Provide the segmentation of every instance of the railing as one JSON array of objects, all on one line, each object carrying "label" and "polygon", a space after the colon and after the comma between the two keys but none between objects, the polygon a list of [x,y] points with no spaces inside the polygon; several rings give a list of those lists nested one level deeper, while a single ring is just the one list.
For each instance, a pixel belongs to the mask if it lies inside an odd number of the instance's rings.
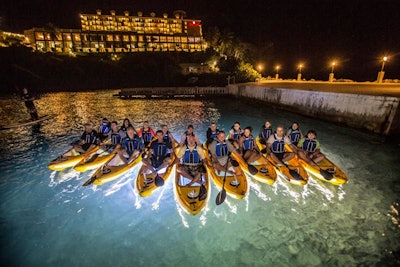
[{"label": "railing", "polygon": [[114,95],[121,98],[148,98],[157,97],[162,98],[185,97],[197,97],[218,96],[222,96],[227,95],[229,91],[227,87],[148,87],[146,88],[123,88],[118,94]]}]

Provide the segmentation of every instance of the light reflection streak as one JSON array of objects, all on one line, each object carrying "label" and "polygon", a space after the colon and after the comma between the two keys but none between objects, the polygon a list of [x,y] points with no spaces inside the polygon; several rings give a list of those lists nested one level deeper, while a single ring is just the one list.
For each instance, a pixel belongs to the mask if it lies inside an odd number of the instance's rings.
[{"label": "light reflection streak", "polygon": [[334,202],[331,200],[335,197],[334,196],[333,192],[329,189],[328,189],[324,183],[324,182],[315,180],[317,179],[309,179],[308,184],[322,193],[322,195],[330,202]]},{"label": "light reflection streak", "polygon": [[[258,183],[254,182],[250,179],[248,179],[248,182],[250,187],[255,193],[257,197],[264,201],[269,201],[272,199],[269,197],[261,191],[261,185]],[[247,209],[246,210],[247,212]]]},{"label": "light reflection streak", "polygon": [[182,224],[185,226],[183,227],[189,228],[189,224],[185,217],[186,213],[185,212],[180,206],[181,205],[177,202],[176,201],[176,205],[178,213],[181,218]]}]

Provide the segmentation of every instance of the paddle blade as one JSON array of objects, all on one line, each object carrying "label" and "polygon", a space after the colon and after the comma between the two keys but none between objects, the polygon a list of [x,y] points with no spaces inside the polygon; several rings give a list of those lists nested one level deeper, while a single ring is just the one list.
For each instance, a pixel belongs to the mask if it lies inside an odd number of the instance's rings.
[{"label": "paddle blade", "polygon": [[264,149],[260,149],[262,150],[260,151],[262,154],[266,154],[267,153],[267,149],[266,148],[262,148]]},{"label": "paddle blade", "polygon": [[155,178],[155,185],[158,187],[160,187],[164,185],[164,179],[157,174],[157,176]]},{"label": "paddle blade", "polygon": [[254,166],[250,164],[248,164],[248,169],[251,174],[254,175],[258,173],[258,169]]},{"label": "paddle blade", "polygon": [[202,184],[201,184],[198,198],[200,202],[201,201],[202,201],[206,199],[207,197],[207,192],[206,187]]},{"label": "paddle blade", "polygon": [[330,180],[334,178],[333,177],[332,173],[329,172],[320,168],[320,173],[326,180]]},{"label": "paddle blade", "polygon": [[237,167],[239,166],[238,160],[237,162],[236,160],[231,158],[230,160],[232,165],[232,166]]},{"label": "paddle blade", "polygon": [[94,175],[92,177],[85,182],[82,186],[87,186],[91,184],[95,181],[97,177]]},{"label": "paddle blade", "polygon": [[304,180],[299,173],[294,170],[289,168],[289,172],[293,179],[298,180]]},{"label": "paddle blade", "polygon": [[225,201],[226,197],[226,193],[225,189],[222,189],[218,194],[216,198],[216,205],[220,205],[221,204]]}]

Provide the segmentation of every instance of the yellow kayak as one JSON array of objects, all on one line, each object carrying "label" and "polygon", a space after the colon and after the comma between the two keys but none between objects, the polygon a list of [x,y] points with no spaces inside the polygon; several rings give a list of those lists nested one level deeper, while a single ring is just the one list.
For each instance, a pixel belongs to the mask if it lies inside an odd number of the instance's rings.
[{"label": "yellow kayak", "polygon": [[198,183],[194,183],[193,185],[189,186],[184,185],[190,182],[190,180],[185,178],[175,170],[175,180],[174,189],[175,195],[181,207],[188,213],[192,215],[196,215],[207,205],[210,195],[210,182],[209,177],[207,171],[202,177],[202,186]]},{"label": "yellow kayak", "polygon": [[96,171],[87,182],[84,183],[84,186],[88,185],[92,183],[96,185],[102,185],[106,183],[110,182],[116,179],[127,172],[132,168],[138,164],[141,160],[142,158],[140,153],[136,158],[129,163],[127,164],[123,164],[122,160],[120,160],[121,165],[107,166],[107,164],[105,164],[97,169]]},{"label": "yellow kayak", "polygon": [[[151,173],[147,174],[144,174],[143,171],[144,166],[142,166],[139,171],[137,176],[135,188],[137,193],[138,192],[140,196],[145,197],[152,195],[156,189],[158,189],[157,185],[155,184],[156,174]],[[175,155],[174,153],[171,153],[171,164],[167,166],[164,173],[159,173],[159,176],[165,181],[163,182],[167,181],[170,175],[174,165]]]},{"label": "yellow kayak", "polygon": [[[251,164],[248,164],[241,156],[234,153],[231,154],[232,158],[236,160],[239,164],[241,168],[248,176],[252,177],[258,181],[270,185],[274,183],[277,177],[277,174],[272,164],[271,163],[265,164],[262,163],[257,160],[257,161]],[[253,168],[251,169],[248,168]]]},{"label": "yellow kayak", "polygon": [[[247,179],[243,171],[242,174],[234,176],[228,173],[226,175],[225,183],[224,188],[229,195],[234,198],[239,199],[243,199],[247,195],[249,188]],[[212,178],[215,184],[218,188],[222,188],[225,172],[222,171],[218,173],[212,166],[212,162],[209,154],[207,149],[204,145],[203,147],[205,150],[205,155],[207,163],[205,165],[209,174]]]},{"label": "yellow kayak", "polygon": [[115,151],[109,152],[105,151],[101,153],[96,153],[85,159],[83,159],[74,166],[75,171],[83,172],[96,169],[100,167],[111,160],[118,152],[114,150]]},{"label": "yellow kayak", "polygon": [[[307,172],[302,166],[297,159],[297,155],[295,155],[295,157],[289,161],[287,165],[279,165],[275,163],[273,159],[269,156],[266,155],[266,153],[263,153],[263,155],[270,163],[275,168],[278,175],[282,177],[283,179],[292,184],[303,186],[308,183],[308,174]],[[256,139],[256,143],[260,151],[264,152],[266,152],[266,145],[260,143],[259,138],[258,136]]]},{"label": "yellow kayak", "polygon": [[[298,158],[298,162],[304,167],[309,174],[316,178],[334,185],[340,185],[344,184],[348,182],[348,178],[345,173],[325,156],[325,158],[316,165],[312,165],[300,158]],[[291,151],[290,147],[287,147],[287,149]],[[285,147],[286,148],[286,144]]]},{"label": "yellow kayak", "polygon": [[82,160],[87,158],[96,152],[100,149],[100,146],[97,146],[92,149],[82,154],[78,152],[73,148],[72,148],[63,154],[59,157],[53,160],[48,164],[48,168],[55,171],[60,171],[74,166]]}]

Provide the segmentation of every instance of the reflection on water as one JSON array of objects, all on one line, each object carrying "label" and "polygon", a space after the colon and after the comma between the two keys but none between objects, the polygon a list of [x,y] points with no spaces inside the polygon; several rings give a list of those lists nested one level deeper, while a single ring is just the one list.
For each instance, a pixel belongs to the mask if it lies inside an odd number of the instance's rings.
[{"label": "reflection on water", "polygon": [[[96,265],[137,266],[192,266],[194,262],[205,265],[238,266],[331,266],[384,265],[395,264],[400,247],[399,212],[398,195],[400,191],[398,176],[400,172],[398,148],[383,144],[375,136],[304,117],[232,99],[198,100],[122,100],[112,97],[113,91],[105,92],[63,93],[46,94],[36,103],[40,114],[58,114],[55,118],[38,125],[2,131],[0,139],[0,165],[2,176],[0,180],[2,245],[1,260],[9,265],[55,266],[75,265],[80,266]],[[337,187],[312,178],[305,187],[293,185],[280,178],[271,186],[249,179],[250,191],[245,199],[239,201],[228,196],[223,204],[216,206],[215,199],[220,190],[212,184],[210,201],[201,213],[191,217],[179,205],[173,193],[173,176],[150,197],[142,198],[135,192],[134,183],[140,164],[113,182],[102,186],[81,187],[94,171],[82,174],[71,169],[60,172],[49,171],[46,167],[47,163],[68,149],[69,143],[79,138],[85,123],[91,122],[97,125],[103,117],[122,123],[123,118],[129,118],[137,128],[147,119],[155,130],[166,123],[177,140],[189,124],[193,124],[201,141],[205,141],[205,133],[210,122],[216,121],[220,129],[228,131],[234,121],[239,120],[243,127],[253,125],[255,135],[266,118],[271,120],[274,127],[279,124],[289,125],[293,121],[299,121],[303,132],[311,128],[317,129],[323,152],[346,172],[350,179],[348,184]],[[5,100],[0,101],[0,119],[5,124],[26,119],[27,115],[22,103],[15,99]],[[112,248],[112,253],[99,253],[99,248]]]}]

